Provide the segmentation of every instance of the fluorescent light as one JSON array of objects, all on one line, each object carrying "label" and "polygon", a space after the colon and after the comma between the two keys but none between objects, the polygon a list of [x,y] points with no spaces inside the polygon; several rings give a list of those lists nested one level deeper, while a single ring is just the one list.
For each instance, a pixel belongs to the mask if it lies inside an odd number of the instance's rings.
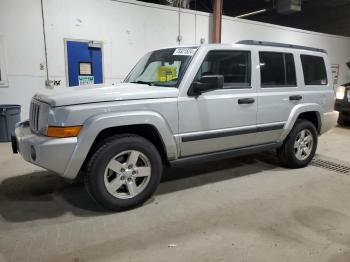
[{"label": "fluorescent light", "polygon": [[237,18],[241,18],[257,14],[262,13],[268,11],[268,9],[263,9],[259,10],[252,12],[244,14],[237,16],[235,17]]}]

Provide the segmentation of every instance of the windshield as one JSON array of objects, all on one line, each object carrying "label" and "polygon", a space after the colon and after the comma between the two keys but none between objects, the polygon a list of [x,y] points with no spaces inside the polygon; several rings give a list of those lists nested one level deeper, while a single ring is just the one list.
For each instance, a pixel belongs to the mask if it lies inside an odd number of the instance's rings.
[{"label": "windshield", "polygon": [[188,48],[172,48],[159,50],[151,52],[147,54],[139,61],[126,78],[123,82],[130,83],[136,83],[160,86],[173,87],[177,87],[180,82],[181,78],[185,71],[192,57],[195,53],[198,47],[190,47]]}]

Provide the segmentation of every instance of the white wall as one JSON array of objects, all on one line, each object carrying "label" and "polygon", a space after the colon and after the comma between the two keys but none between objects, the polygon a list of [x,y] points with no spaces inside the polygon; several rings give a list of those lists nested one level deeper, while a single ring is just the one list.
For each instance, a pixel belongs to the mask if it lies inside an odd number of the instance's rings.
[{"label": "white wall", "polygon": [[[51,80],[61,80],[62,85],[54,89],[65,88],[66,81],[64,39],[79,39],[103,41],[104,76],[107,83],[115,83],[121,80],[144,53],[152,49],[167,46],[173,46],[178,44],[177,39],[179,27],[178,9],[170,7],[142,3],[131,0],[118,1],[104,0],[44,0],[44,7],[47,43],[49,76]],[[27,118],[30,98],[36,92],[51,92],[45,86],[45,71],[40,69],[40,64],[45,62],[41,17],[40,0],[0,0],[0,35],[5,45],[9,87],[0,89],[0,104],[9,103],[17,103],[23,106],[22,120]],[[339,84],[349,80],[348,71],[345,66],[345,62],[350,61],[350,38],[322,34],[266,24],[227,17],[223,17],[222,43],[232,43],[244,39],[253,39],[297,44],[323,48],[327,49],[332,63],[341,65],[340,69]],[[180,17],[180,32],[182,39],[181,44],[199,44],[202,37],[207,43],[210,38],[211,16],[206,13],[182,10]]]},{"label": "white wall", "polygon": [[[40,10],[40,1],[34,0],[20,1],[0,0],[0,35],[5,46],[5,56],[8,82],[9,86],[0,88],[0,104],[14,103],[24,105],[25,109],[28,107],[29,99],[35,91],[44,91],[45,72],[40,70],[39,66],[44,60],[44,49],[41,28],[42,28]],[[28,115],[27,110],[24,110],[24,115]]]}]

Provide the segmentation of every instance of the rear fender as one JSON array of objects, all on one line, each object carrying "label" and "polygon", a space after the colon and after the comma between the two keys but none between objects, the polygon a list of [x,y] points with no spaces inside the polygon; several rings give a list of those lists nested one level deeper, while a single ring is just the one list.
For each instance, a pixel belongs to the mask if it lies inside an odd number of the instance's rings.
[{"label": "rear fender", "polygon": [[304,113],[305,112],[316,112],[317,114],[318,119],[319,123],[319,127],[320,129],[323,122],[323,113],[322,108],[319,104],[313,103],[306,103],[308,104],[303,104],[297,105],[292,109],[288,119],[285,125],[284,130],[281,135],[279,141],[280,142],[284,141],[284,139],[288,136],[300,114]]}]

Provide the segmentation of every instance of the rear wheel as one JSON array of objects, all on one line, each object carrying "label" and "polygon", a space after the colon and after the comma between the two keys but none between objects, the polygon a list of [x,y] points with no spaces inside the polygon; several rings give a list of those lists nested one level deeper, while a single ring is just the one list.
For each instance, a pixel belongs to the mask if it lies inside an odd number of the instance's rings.
[{"label": "rear wheel", "polygon": [[307,166],[314,157],[317,146],[317,132],[315,126],[311,122],[306,120],[298,119],[295,124],[293,128],[281,147],[277,150],[278,156],[282,163],[287,166],[291,168],[299,168]]},{"label": "rear wheel", "polygon": [[93,198],[101,205],[111,210],[121,210],[133,208],[145,202],[155,191],[160,181],[162,170],[162,162],[158,151],[152,143],[146,139],[142,137],[134,135],[119,135],[105,140],[92,157],[88,165],[87,172],[85,176],[85,184],[88,191]]}]

